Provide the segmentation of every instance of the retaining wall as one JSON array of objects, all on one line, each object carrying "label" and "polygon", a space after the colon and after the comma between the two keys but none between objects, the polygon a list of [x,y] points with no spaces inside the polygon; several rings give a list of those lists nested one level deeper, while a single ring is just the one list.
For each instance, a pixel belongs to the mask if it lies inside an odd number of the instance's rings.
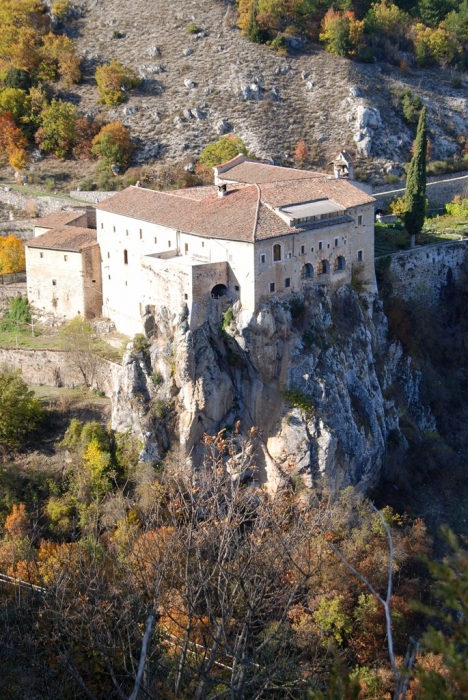
[{"label": "retaining wall", "polygon": [[435,303],[439,300],[441,290],[450,280],[458,281],[463,271],[468,255],[468,241],[463,240],[444,244],[429,245],[395,254],[391,256],[390,271],[393,290],[393,294],[408,300],[417,295],[423,295],[428,303]]},{"label": "retaining wall", "polygon": [[[468,173],[449,175],[442,179],[440,178],[436,179],[430,178],[427,183],[426,192],[430,205],[437,207],[441,207],[452,200],[455,195],[468,195]],[[375,209],[385,209],[389,201],[395,197],[400,197],[404,195],[405,191],[405,186],[394,189],[390,189],[387,187],[374,188],[372,195],[376,200]]]},{"label": "retaining wall", "polygon": [[[5,366],[14,369],[20,369],[25,382],[31,384],[72,388],[85,385],[84,378],[78,367],[72,353],[54,350],[47,350],[20,348],[0,348],[0,367]],[[91,388],[103,391],[106,396],[111,396],[117,385],[117,377],[121,368],[119,364],[94,356],[92,371],[88,374],[92,375]]]}]

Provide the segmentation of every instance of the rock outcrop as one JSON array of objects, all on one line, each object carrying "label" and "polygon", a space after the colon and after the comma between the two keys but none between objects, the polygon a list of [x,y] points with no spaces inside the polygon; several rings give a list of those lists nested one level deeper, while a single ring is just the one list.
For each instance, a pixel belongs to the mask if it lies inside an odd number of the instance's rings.
[{"label": "rock outcrop", "polygon": [[352,484],[364,490],[375,484],[380,474],[389,433],[398,434],[403,444],[405,439],[399,432],[399,413],[403,409],[421,430],[435,429],[434,420],[429,409],[422,404],[419,393],[420,377],[398,344],[387,341],[387,322],[378,297],[372,294],[358,294],[348,287],[342,287],[330,295],[327,286],[312,286],[304,295],[271,299],[261,304],[254,316],[248,316],[236,305],[224,316],[215,313],[195,331],[189,331],[186,315],[174,316],[167,311],[155,313],[146,326],[153,331],[147,355],[128,353],[124,361],[123,376],[114,399],[113,424],[118,430],[133,429],[145,445],[143,456],[150,460],[160,459],[169,447],[184,463],[196,468],[202,457],[202,437],[205,432],[213,434],[225,427],[229,432],[238,420],[245,434],[254,426],[258,429],[256,445],[259,480],[273,490],[289,480],[302,480],[306,486],[324,485],[333,490]]}]

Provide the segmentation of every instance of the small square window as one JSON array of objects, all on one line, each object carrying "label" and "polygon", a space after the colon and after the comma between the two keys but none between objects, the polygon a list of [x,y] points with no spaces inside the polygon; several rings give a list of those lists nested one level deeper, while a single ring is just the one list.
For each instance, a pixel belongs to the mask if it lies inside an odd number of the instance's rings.
[{"label": "small square window", "polygon": [[66,255],[64,255],[64,261],[67,261],[68,260],[68,256]]},{"label": "small square window", "polygon": [[239,285],[235,285],[235,291],[240,291],[240,289]]},{"label": "small square window", "polygon": [[319,252],[320,251],[323,249],[323,243],[321,240],[318,245]]},{"label": "small square window", "polygon": [[94,279],[93,278],[92,283],[96,283],[96,280]]},{"label": "small square window", "polygon": [[362,225],[362,215],[358,215],[358,225]]},{"label": "small square window", "polygon": [[261,254],[260,257],[260,262],[261,264],[265,264],[266,262],[266,254]]},{"label": "small square window", "polygon": [[40,252],[40,258],[43,258],[44,257],[43,252]]},{"label": "small square window", "polygon": [[301,255],[304,255],[305,253],[305,245],[301,245]]},{"label": "small square window", "polygon": [[334,246],[337,247],[338,247],[339,243],[339,239],[337,238],[335,238],[334,242]]},{"label": "small square window", "polygon": [[364,251],[360,250],[357,253],[357,260],[360,262],[364,261],[363,260],[363,252]]},{"label": "small square window", "polygon": [[52,285],[55,286],[57,285],[57,281],[54,279],[52,279]]},{"label": "small square window", "polygon": [[275,284],[276,283],[272,282],[269,284],[270,292],[274,292],[275,290]]},{"label": "small square window", "polygon": [[285,288],[289,288],[291,285],[291,280],[290,278],[286,278],[285,281]]}]

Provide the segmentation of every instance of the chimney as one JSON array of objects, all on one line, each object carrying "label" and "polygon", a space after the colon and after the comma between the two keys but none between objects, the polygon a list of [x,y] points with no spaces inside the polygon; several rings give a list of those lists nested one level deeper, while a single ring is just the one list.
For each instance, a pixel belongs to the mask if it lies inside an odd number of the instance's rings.
[{"label": "chimney", "polygon": [[222,185],[218,185],[218,197],[223,197],[226,195],[227,191],[227,185],[225,184],[220,184]]}]

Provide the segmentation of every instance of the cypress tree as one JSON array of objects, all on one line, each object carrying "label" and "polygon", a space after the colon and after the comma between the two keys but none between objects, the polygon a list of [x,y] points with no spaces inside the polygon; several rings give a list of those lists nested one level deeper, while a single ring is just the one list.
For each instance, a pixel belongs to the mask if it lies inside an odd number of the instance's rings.
[{"label": "cypress tree", "polygon": [[416,234],[419,234],[422,229],[424,222],[426,206],[426,165],[427,143],[426,108],[424,107],[421,112],[418,124],[417,133],[415,143],[414,154],[409,167],[407,178],[405,198],[405,213],[404,220],[405,226],[410,236],[411,247],[414,247]]},{"label": "cypress tree", "polygon": [[257,3],[253,1],[251,8],[248,27],[247,28],[247,35],[250,40],[255,43],[262,43],[262,33],[259,25],[257,21]]}]

